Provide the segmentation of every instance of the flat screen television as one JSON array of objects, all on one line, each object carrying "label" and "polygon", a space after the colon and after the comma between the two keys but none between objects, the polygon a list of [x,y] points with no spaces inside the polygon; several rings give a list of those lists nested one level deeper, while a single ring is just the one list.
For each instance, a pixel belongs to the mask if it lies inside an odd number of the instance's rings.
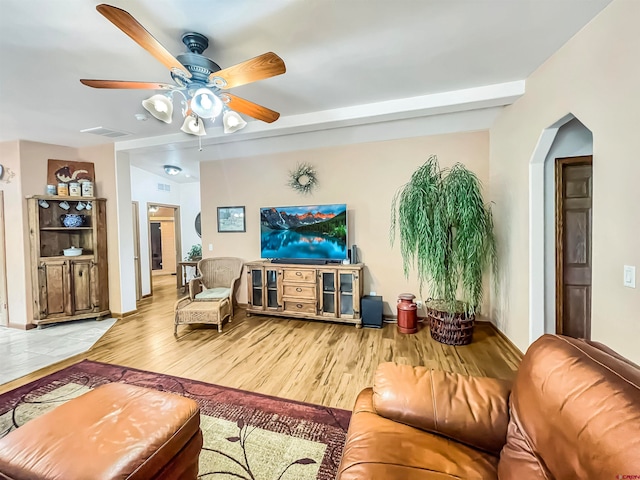
[{"label": "flat screen television", "polygon": [[260,209],[261,233],[261,257],[265,259],[317,260],[340,261],[348,258],[347,239],[347,209],[346,204],[328,204],[321,205],[274,207],[266,207]]}]

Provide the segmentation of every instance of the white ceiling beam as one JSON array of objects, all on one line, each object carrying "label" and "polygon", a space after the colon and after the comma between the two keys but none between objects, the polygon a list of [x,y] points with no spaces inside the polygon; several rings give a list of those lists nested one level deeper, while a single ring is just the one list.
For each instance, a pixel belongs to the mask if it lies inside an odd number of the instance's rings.
[{"label": "white ceiling beam", "polygon": [[[257,121],[249,123],[245,129],[230,135],[225,135],[220,127],[213,128],[207,127],[207,136],[202,138],[202,146],[236,142],[271,137],[375,123],[481,109],[509,105],[525,93],[525,80],[516,81],[401,99],[282,117],[277,122],[270,124]],[[197,139],[193,136],[181,133],[116,142],[116,151],[155,150],[170,150],[186,148],[197,143]]]}]

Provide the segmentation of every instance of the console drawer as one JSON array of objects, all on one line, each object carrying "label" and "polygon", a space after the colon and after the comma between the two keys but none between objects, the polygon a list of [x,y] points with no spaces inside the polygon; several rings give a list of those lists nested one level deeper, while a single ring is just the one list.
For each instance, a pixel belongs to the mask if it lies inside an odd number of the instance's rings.
[{"label": "console drawer", "polygon": [[316,315],[316,302],[300,301],[290,301],[284,300],[284,311],[288,312],[297,313],[302,313]]},{"label": "console drawer", "polygon": [[283,280],[286,281],[297,282],[312,283],[316,283],[316,270],[290,269],[283,269]]},{"label": "console drawer", "polygon": [[283,296],[291,298],[291,297],[303,299],[316,299],[316,285],[284,284],[283,285]]}]

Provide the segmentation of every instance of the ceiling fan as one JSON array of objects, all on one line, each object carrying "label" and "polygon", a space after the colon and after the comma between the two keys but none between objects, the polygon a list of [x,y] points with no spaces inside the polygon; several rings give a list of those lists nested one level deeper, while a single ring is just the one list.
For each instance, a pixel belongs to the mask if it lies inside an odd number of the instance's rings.
[{"label": "ceiling fan", "polygon": [[173,96],[177,93],[183,97],[182,112],[185,120],[181,130],[187,133],[200,136],[205,135],[203,119],[214,119],[223,112],[224,133],[231,133],[245,126],[246,122],[236,111],[270,124],[279,118],[279,113],[229,93],[224,90],[282,74],[286,71],[285,64],[279,56],[271,52],[263,54],[233,66],[223,69],[201,53],[208,47],[208,38],[200,33],[190,32],[183,35],[182,40],[189,51],[175,57],[158,42],[133,16],[124,10],[107,4],[100,4],[95,9],[168,68],[175,84],[156,82],[80,79],[82,84],[95,88],[160,90],[165,93],[156,94],[142,102],[144,108],[156,118],[167,123],[171,123],[173,108]]}]

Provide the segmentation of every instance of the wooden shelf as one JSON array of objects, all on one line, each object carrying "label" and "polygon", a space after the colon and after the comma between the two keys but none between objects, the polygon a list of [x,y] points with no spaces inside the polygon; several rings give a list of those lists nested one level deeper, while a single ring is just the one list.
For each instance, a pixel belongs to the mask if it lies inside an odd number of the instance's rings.
[{"label": "wooden shelf", "polygon": [[[108,271],[106,226],[106,201],[95,197],[67,197],[44,195],[38,195],[27,198],[29,214],[29,233],[31,248],[31,266],[32,288],[34,303],[34,323],[41,324],[101,316],[109,309],[108,286]],[[61,201],[67,201],[73,207],[75,203],[92,201],[92,210],[77,214],[86,217],[83,225],[67,227],[58,219],[62,216],[76,211],[64,211],[60,207]],[[70,256],[62,255],[63,251],[73,245],[82,249],[82,255]],[[47,200],[51,208],[43,208],[38,204],[42,200]]]},{"label": "wooden shelf", "polygon": [[41,227],[40,230],[43,231],[57,231],[76,230],[91,230],[94,228],[89,226],[88,226],[85,226],[81,227]]},{"label": "wooden shelf", "polygon": [[94,254],[93,253],[89,254],[86,254],[74,256],[66,256],[62,255],[52,256],[41,256],[40,258],[44,261],[48,261],[71,260],[89,260],[94,259]]},{"label": "wooden shelf", "polygon": [[77,202],[82,201],[84,202],[89,201],[106,200],[105,198],[95,197],[71,196],[64,196],[36,195],[31,196],[27,196],[26,199],[33,198],[38,200],[43,199],[49,201],[75,201]]}]

